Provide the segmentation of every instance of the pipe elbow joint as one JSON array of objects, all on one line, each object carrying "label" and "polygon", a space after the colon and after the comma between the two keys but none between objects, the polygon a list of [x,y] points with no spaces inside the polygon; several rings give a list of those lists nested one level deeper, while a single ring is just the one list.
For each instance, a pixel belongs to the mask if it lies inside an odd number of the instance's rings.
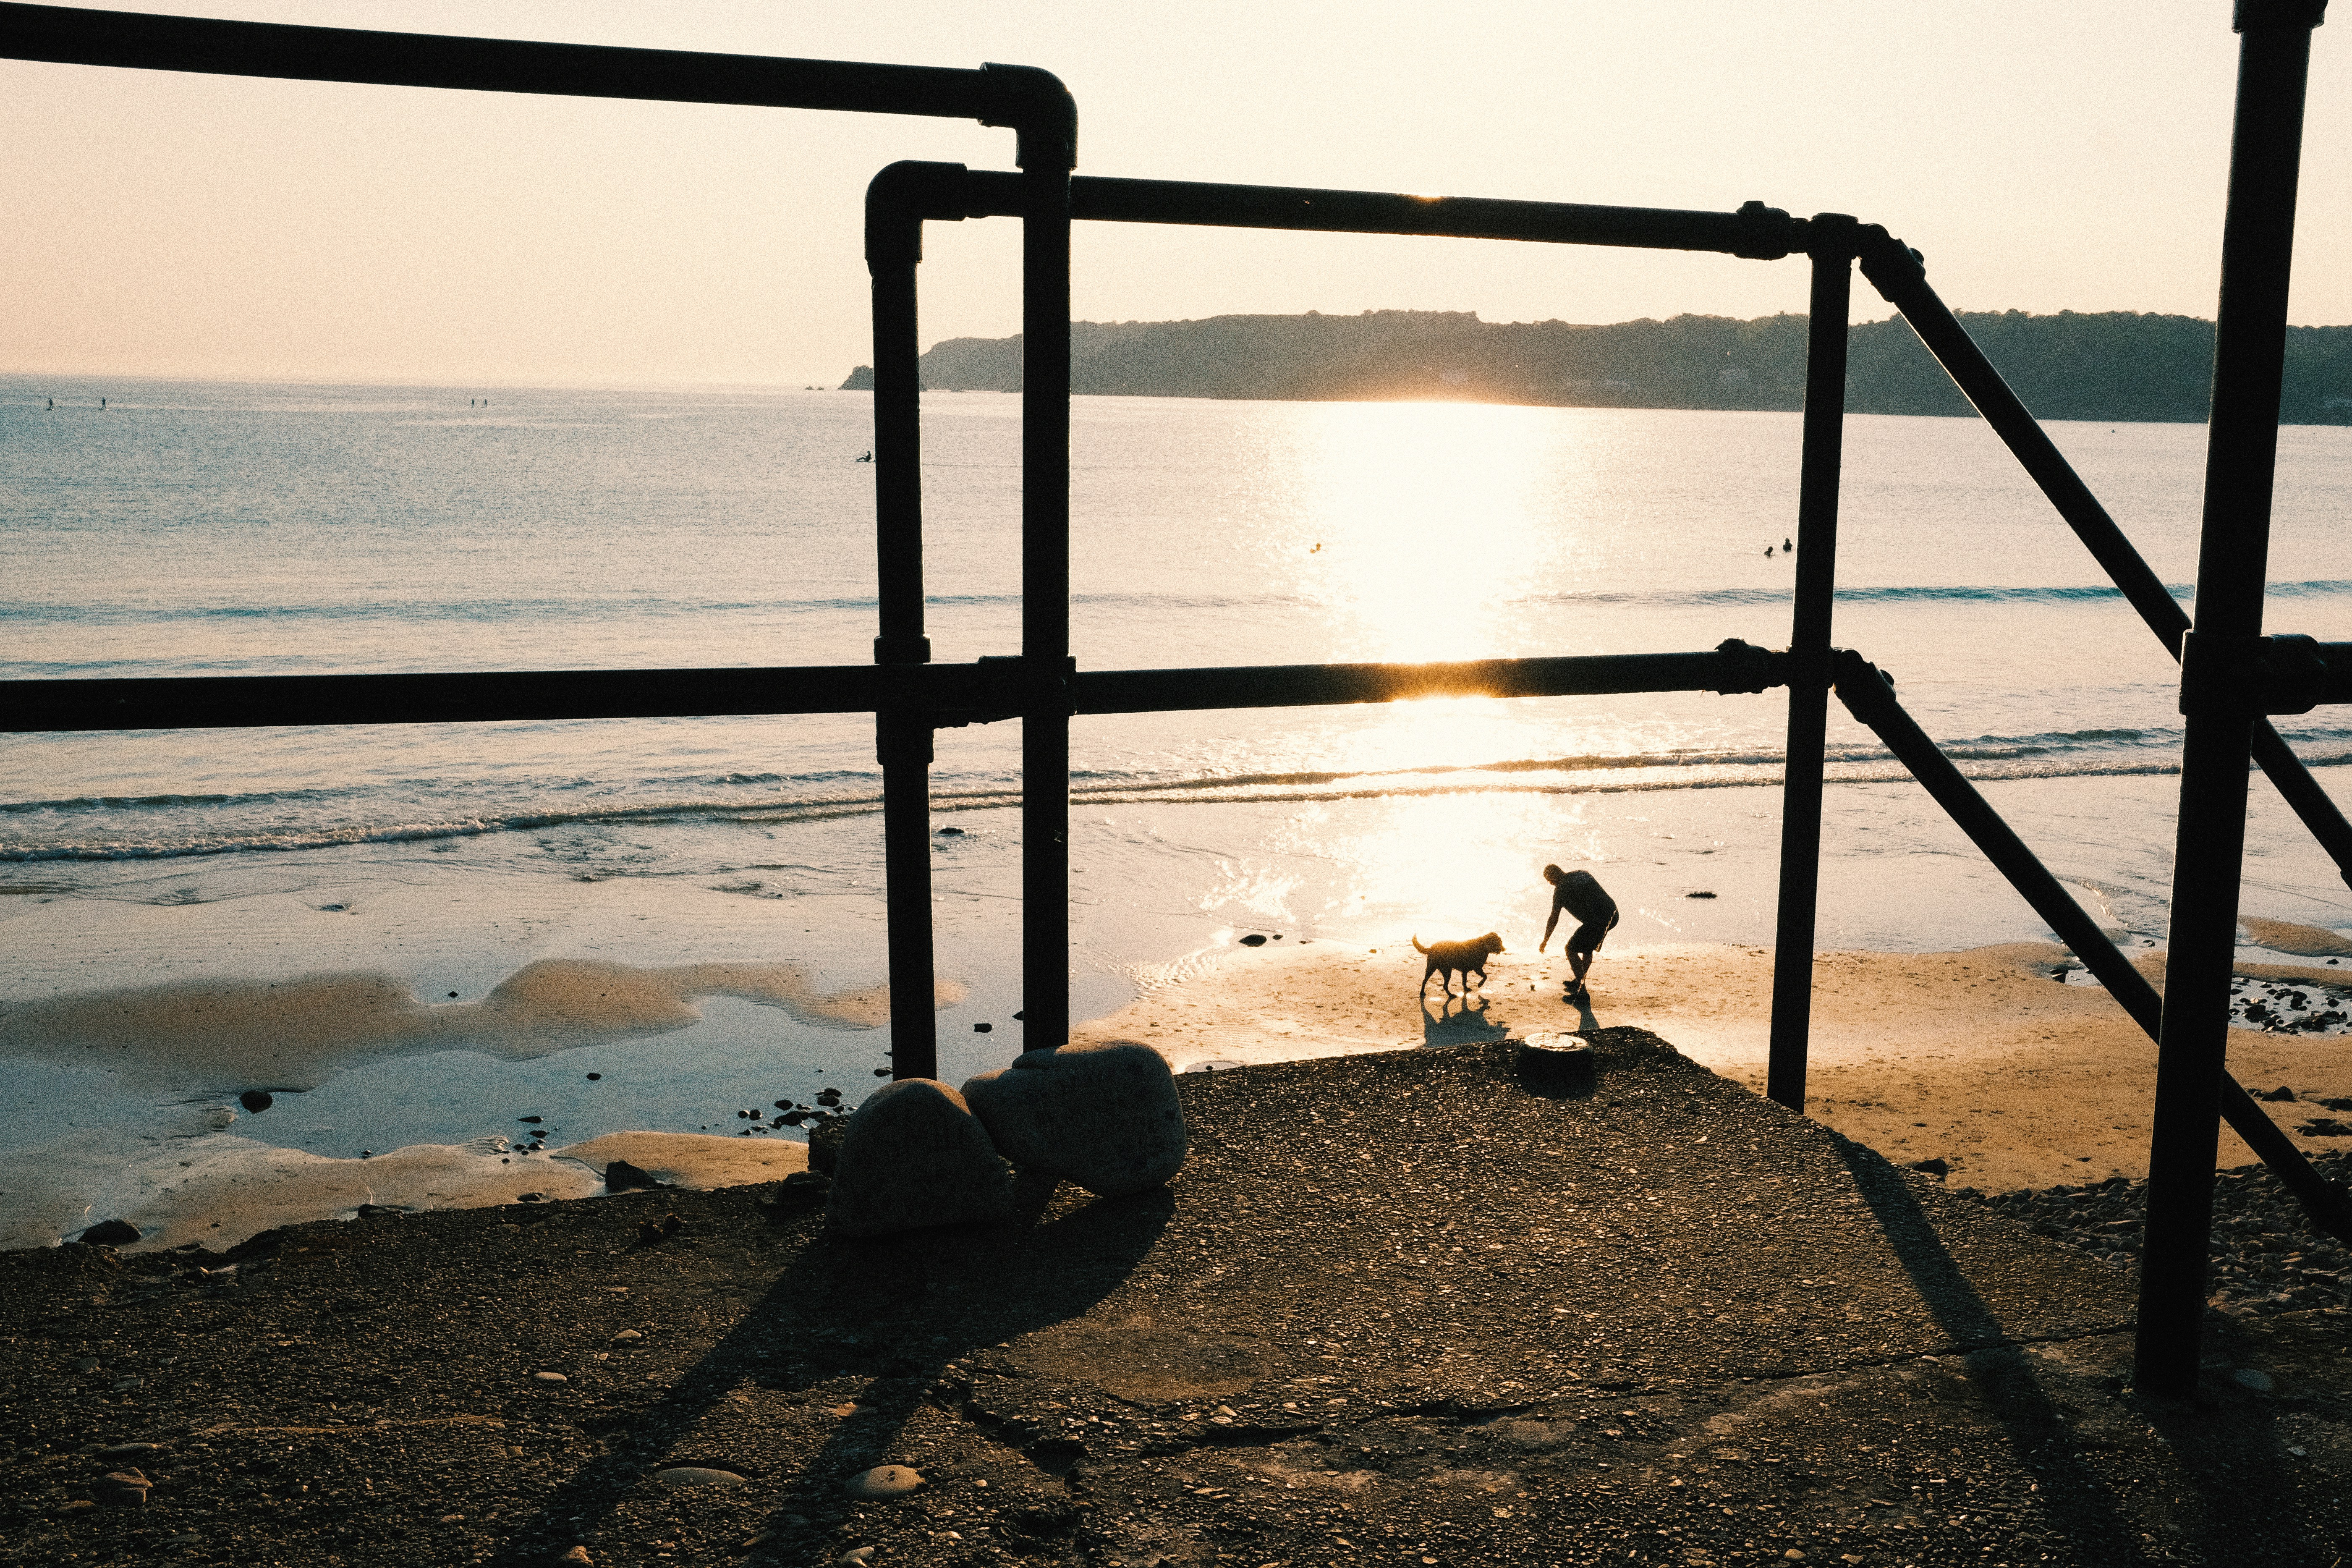
[{"label": "pipe elbow joint", "polygon": [[1924,256],[1890,235],[1883,226],[1870,225],[1860,231],[1856,255],[1861,271],[1885,300],[1901,307],[1902,298],[1925,284]]},{"label": "pipe elbow joint", "polygon": [[1015,163],[1026,170],[1050,169],[1067,172],[1077,164],[1077,114],[1073,96],[1055,75],[1040,68],[989,62],[982,67],[998,93],[1001,108],[981,123],[1014,129],[1018,134]]},{"label": "pipe elbow joint", "polygon": [[965,187],[968,172],[964,164],[903,160],[885,166],[869,182],[865,203],[865,254],[869,267],[917,263],[921,260],[921,225],[928,220],[961,221],[967,215]]}]

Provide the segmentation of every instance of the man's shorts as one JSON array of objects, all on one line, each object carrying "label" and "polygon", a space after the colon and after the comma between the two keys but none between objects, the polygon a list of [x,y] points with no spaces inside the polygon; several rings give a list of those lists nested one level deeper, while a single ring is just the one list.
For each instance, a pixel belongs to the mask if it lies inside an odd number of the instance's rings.
[{"label": "man's shorts", "polygon": [[1565,948],[1570,953],[1590,957],[1601,944],[1607,931],[1616,924],[1620,914],[1613,910],[1608,916],[1581,923],[1569,939]]}]

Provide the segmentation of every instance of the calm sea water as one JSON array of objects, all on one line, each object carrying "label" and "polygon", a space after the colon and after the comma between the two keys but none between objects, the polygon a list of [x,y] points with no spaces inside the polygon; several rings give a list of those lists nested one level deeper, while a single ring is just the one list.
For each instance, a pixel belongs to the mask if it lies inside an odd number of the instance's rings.
[{"label": "calm sea water", "polygon": [[[0,378],[0,675],[10,677],[862,662],[875,626],[869,399],[838,392],[499,390],[337,386],[32,382]],[[802,958],[842,985],[878,979],[879,785],[866,719],[820,718],[18,737],[0,741],[0,985],[19,1001],[194,975],[271,976],[321,966],[383,970],[427,997],[475,997],[531,956]],[[1799,428],[1795,415],[1081,398],[1075,416],[1074,649],[1087,668],[1674,650],[1787,640]],[[1092,719],[1075,727],[1076,983],[1081,1013],[1100,1013],[1252,930],[1350,940],[1496,926],[1534,942],[1545,859],[1590,859],[1629,910],[1618,940],[1769,942],[1782,699],[1692,695]],[[1895,674],[1901,696],[2060,871],[2137,933],[2161,937],[2180,733],[2171,664],[1980,423],[1862,416],[1849,421],[1837,637]],[[1834,710],[1822,944],[1927,949],[2044,933],[1872,740]],[[1009,924],[1017,867],[1017,724],[943,732],[935,779],[938,849],[942,966],[971,992],[946,1017],[950,1072],[994,1064],[1019,1042]],[[931,635],[941,660],[1018,650],[1018,399],[940,393],[925,404]],[[813,1037],[747,1004],[711,1004],[694,1030],[605,1050],[638,1087],[570,1111],[572,1130],[688,1125],[879,1062],[887,1035]],[[2272,629],[2352,637],[2352,429],[2284,431],[2273,562]],[[478,1131],[483,1097],[570,1094],[579,1068],[444,1058],[427,1078],[383,1067],[311,1094],[305,1132],[239,1126],[326,1152]],[[2201,426],[2061,425],[2053,433],[2164,578],[2189,589],[2199,508]],[[2347,923],[2344,886],[2258,787],[2248,911]],[[0,1124],[0,1149],[35,1140],[89,1083],[33,1075]],[[297,931],[284,910],[362,913],[395,891],[463,913]],[[2352,728],[2327,711],[2282,723],[2334,790]],[[189,1068],[190,1096],[234,1090]]]}]

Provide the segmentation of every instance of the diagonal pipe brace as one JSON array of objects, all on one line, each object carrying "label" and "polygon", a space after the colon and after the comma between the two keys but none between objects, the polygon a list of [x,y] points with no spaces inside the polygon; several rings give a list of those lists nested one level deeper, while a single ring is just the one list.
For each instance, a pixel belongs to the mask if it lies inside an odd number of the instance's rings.
[{"label": "diagonal pipe brace", "polygon": [[[2115,945],[1896,700],[1890,679],[1853,650],[1840,650],[1831,661],[1835,692],[1850,712],[1871,728],[2153,1040],[2158,1033],[2162,1009],[2161,994]],[[2321,1174],[2235,1079],[2223,1073],[2220,1103],[2223,1118],[2294,1194],[2315,1225],[2339,1239],[2352,1245],[2352,1194]]]}]

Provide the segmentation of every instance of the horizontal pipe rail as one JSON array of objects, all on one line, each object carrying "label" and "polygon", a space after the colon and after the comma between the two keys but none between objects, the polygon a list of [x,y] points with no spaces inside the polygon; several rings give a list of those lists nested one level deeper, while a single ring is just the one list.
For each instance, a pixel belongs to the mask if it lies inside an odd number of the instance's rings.
[{"label": "horizontal pipe rail", "polygon": [[961,118],[1056,134],[1075,144],[1075,111],[1058,80],[1034,68],[998,67],[968,69],[386,32],[161,16],[12,3],[0,5],[0,57],[67,64],[393,86]]},{"label": "horizontal pipe rail", "polygon": [[[1083,220],[1318,232],[1409,235],[1717,252],[1755,259],[1776,259],[1806,247],[1809,223],[1756,201],[1733,213],[1412,195],[1314,188],[1087,176],[1071,182],[1072,217]],[[961,212],[929,212],[924,216],[961,218],[1017,215],[1021,176],[992,172],[966,172]]]},{"label": "horizontal pipe rail", "polygon": [[1338,664],[1082,672],[1073,680],[1076,711],[1082,714],[1355,704],[1448,696],[1537,697],[1695,690],[1757,692],[1784,682],[1784,656],[1744,645],[1706,653],[1594,656],[1414,664]]},{"label": "horizontal pipe rail", "polygon": [[[1014,716],[1021,708],[1023,660],[1007,658],[965,663],[669,669],[45,679],[0,682],[0,732],[61,731],[768,715],[921,710],[950,724]],[[1310,665],[1079,672],[1069,679],[1074,712],[1088,714],[1380,702],[1433,696],[1525,697],[1678,690],[1759,691],[1780,682],[1783,656],[1735,641],[1713,652],[1492,660],[1417,665]]]},{"label": "horizontal pipe rail", "polygon": [[[1900,704],[1885,675],[1856,652],[1843,649],[1832,662],[1837,695],[1855,718],[1872,729],[2153,1041],[2159,1033],[2163,1001],[2156,988],[2117,948]],[[2301,1203],[2315,1223],[2341,1240],[2352,1244],[2352,1195],[2317,1172],[2261,1106],[2226,1072],[2221,1092],[2221,1114]]]}]

